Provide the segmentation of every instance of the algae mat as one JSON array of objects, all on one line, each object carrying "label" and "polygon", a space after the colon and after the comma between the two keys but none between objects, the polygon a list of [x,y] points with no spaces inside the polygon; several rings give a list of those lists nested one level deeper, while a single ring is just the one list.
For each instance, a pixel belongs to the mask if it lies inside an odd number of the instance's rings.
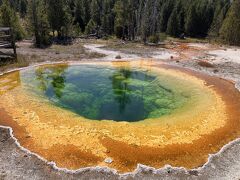
[{"label": "algae mat", "polygon": [[[50,161],[54,161],[60,167],[74,170],[85,167],[96,166],[105,166],[117,169],[121,172],[133,171],[139,163],[157,168],[159,168],[167,164],[189,168],[193,168],[203,165],[207,160],[209,154],[218,152],[222,146],[239,137],[240,131],[240,95],[233,83],[216,77],[212,77],[191,71],[147,61],[140,61],[136,62],[103,62],[89,63],[44,65],[36,67],[30,67],[26,69],[6,74],[0,77],[0,125],[13,127],[14,134],[22,146]],[[112,161],[106,161],[107,157]]]}]

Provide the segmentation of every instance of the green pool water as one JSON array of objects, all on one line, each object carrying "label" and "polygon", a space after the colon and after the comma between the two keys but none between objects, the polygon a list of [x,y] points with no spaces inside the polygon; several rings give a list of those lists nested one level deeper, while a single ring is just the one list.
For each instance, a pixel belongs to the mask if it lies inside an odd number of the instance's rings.
[{"label": "green pool water", "polygon": [[185,104],[190,97],[189,94],[182,89],[178,87],[179,83],[176,79],[170,78],[163,74],[162,76],[149,71],[132,68],[117,68],[92,65],[57,65],[45,67],[35,68],[21,73],[21,79],[27,89],[44,98],[48,98],[49,101],[55,105],[69,110],[88,119],[95,120],[109,120],[134,122],[152,118],[156,118],[173,113],[177,109]]}]

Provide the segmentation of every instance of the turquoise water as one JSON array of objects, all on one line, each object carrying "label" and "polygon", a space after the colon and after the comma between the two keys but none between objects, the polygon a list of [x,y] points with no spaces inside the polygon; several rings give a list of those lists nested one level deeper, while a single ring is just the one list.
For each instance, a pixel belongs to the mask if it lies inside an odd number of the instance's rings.
[{"label": "turquoise water", "polygon": [[109,120],[134,122],[143,120],[149,118],[157,118],[164,115],[170,114],[176,109],[181,106],[187,101],[188,97],[181,92],[173,88],[174,86],[168,84],[165,77],[160,77],[155,74],[143,70],[124,68],[112,68],[90,65],[74,65],[70,66],[66,65],[55,65],[57,66],[41,67],[22,73],[22,79],[23,83],[28,84],[28,89],[44,98],[48,98],[54,105],[67,109],[83,117],[94,120]]}]

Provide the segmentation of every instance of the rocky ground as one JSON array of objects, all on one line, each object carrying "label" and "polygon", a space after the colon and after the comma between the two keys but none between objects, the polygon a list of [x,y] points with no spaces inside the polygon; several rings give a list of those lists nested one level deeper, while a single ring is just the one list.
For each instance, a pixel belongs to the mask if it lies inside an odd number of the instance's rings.
[{"label": "rocky ground", "polygon": [[[0,61],[0,72],[5,72],[11,69],[24,67],[35,64],[44,63],[60,62],[60,61],[64,62],[69,61],[81,61],[87,59],[92,59],[104,57],[106,55],[95,52],[91,52],[87,51],[84,47],[85,41],[81,41],[75,42],[71,45],[53,45],[49,47],[44,49],[40,49],[34,48],[31,41],[27,41],[18,42],[17,45],[17,53],[18,59],[17,61],[5,60]],[[4,50],[0,50],[4,52],[6,53],[11,50]]]},{"label": "rocky ground", "polygon": [[[87,41],[78,40],[73,45],[67,46],[63,46],[55,45],[49,48],[40,50],[31,47],[31,43],[26,41],[18,44],[19,61],[12,63],[3,63],[0,67],[0,74],[15,68],[46,62],[71,61],[86,61],[97,60],[101,61],[105,60],[128,60],[146,58],[150,60],[154,60],[203,72],[212,75],[221,77],[235,82],[237,87],[240,89],[240,49],[236,47],[224,47],[216,45],[195,43],[170,42],[161,47],[153,47],[147,46],[137,43],[111,42],[103,41]],[[101,168],[88,168],[74,172],[56,169],[53,164],[45,162],[36,156],[21,148],[13,137],[10,129],[2,127],[0,129],[0,180],[11,179],[240,179],[240,139],[230,143],[223,148],[219,153],[210,156],[209,161],[205,165],[194,170],[186,170],[183,168],[175,168],[168,166],[158,170],[139,165],[135,172],[127,174],[119,174],[113,170]]]}]

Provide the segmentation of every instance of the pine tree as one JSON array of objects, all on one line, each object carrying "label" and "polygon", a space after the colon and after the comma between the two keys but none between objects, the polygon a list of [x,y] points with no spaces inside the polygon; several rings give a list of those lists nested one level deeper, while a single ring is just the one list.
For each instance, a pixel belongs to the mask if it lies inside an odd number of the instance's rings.
[{"label": "pine tree", "polygon": [[216,5],[216,7],[214,13],[213,21],[212,21],[210,30],[209,30],[208,34],[210,38],[218,38],[219,36],[219,32],[225,18],[230,5],[230,1],[228,0],[224,0],[226,1],[218,1]]},{"label": "pine tree", "polygon": [[101,1],[97,0],[92,0],[91,5],[91,18],[95,23],[98,27],[99,26],[101,25]]},{"label": "pine tree", "polygon": [[85,24],[85,27],[90,20],[91,18],[91,12],[89,0],[83,0],[83,20]]},{"label": "pine tree", "polygon": [[160,31],[162,32],[166,32],[167,28],[168,21],[170,16],[172,12],[174,2],[172,1],[174,0],[169,0],[165,2],[162,6],[160,14]]},{"label": "pine tree", "polygon": [[125,25],[124,10],[124,6],[123,1],[119,0],[115,3],[114,9],[115,17],[115,19],[114,30],[117,37],[120,38],[124,38],[125,29]]},{"label": "pine tree", "polygon": [[17,14],[14,10],[10,5],[9,1],[8,0],[4,0],[3,3],[0,8],[0,25],[2,26],[11,27],[13,30],[15,37],[15,39],[20,40],[24,37],[24,32],[22,26],[20,25],[19,18]]},{"label": "pine tree", "polygon": [[142,18],[141,27],[141,34],[143,42],[146,43],[147,40],[149,36],[154,35],[155,33],[155,28],[152,27],[154,23],[156,26],[155,22],[153,22],[152,16],[153,8],[152,10],[153,6],[153,2],[150,0],[146,0],[148,1],[145,1],[142,14],[143,14]]},{"label": "pine tree", "polygon": [[180,33],[179,30],[180,32],[179,28],[179,24],[177,16],[178,16],[177,11],[178,10],[174,9],[169,19],[167,27],[167,33],[172,36],[177,37],[178,37]]},{"label": "pine tree", "polygon": [[[221,37],[226,43],[234,42],[229,38],[237,39],[238,29],[238,24],[237,16],[232,7],[230,12],[229,8],[231,4],[237,4],[236,0],[7,0],[0,0],[1,12],[1,16],[0,20],[3,26],[12,26],[15,30],[15,34],[18,39],[22,38],[20,22],[25,25],[26,21],[26,11],[33,11],[33,1],[36,5],[34,13],[30,13],[32,18],[31,24],[35,32],[36,39],[38,43],[42,43],[40,39],[45,39],[41,36],[42,32],[47,40],[50,30],[55,35],[56,30],[59,38],[75,35],[76,36],[84,32],[88,34],[94,32],[101,37],[104,35],[115,35],[119,38],[133,40],[141,38],[145,43],[150,37],[157,37],[161,31],[177,38],[180,34],[185,33],[191,37],[205,37],[208,35],[215,38]],[[235,24],[235,26],[229,29],[230,24]],[[228,18],[225,17],[228,11]],[[26,29],[29,28],[27,24]]]},{"label": "pine tree", "polygon": [[114,15],[113,10],[114,2],[111,0],[104,0],[103,3],[103,11],[102,15],[103,14],[101,18],[101,22],[102,30],[107,34],[111,35],[114,31]]},{"label": "pine tree", "polygon": [[86,23],[84,19],[84,13],[83,4],[83,0],[76,0],[74,12],[74,18],[75,22],[79,24],[80,27],[82,32],[86,31],[85,30],[85,25],[86,27],[85,23]]},{"label": "pine tree", "polygon": [[220,30],[220,38],[225,42],[232,45],[240,45],[240,12],[239,14],[240,6],[240,1],[238,0],[234,0],[227,14],[227,16],[223,23],[223,24]]},{"label": "pine tree", "polygon": [[175,6],[173,12],[172,12],[170,17],[168,21],[167,30],[167,34],[168,34],[175,37],[179,37],[182,32],[183,34],[184,30],[184,15],[182,5],[180,0]]},{"label": "pine tree", "polygon": [[97,26],[95,22],[91,19],[88,23],[86,27],[85,32],[87,34],[92,34],[96,33]]},{"label": "pine tree", "polygon": [[141,22],[139,29],[140,29],[139,31],[141,35],[141,39],[143,40],[144,44],[146,44],[148,36],[150,35],[149,28],[148,28],[150,23],[149,20],[149,15],[148,13],[150,12],[146,11],[147,4],[145,2],[143,5],[143,10],[141,11],[142,16],[139,16],[143,18],[140,18]]},{"label": "pine tree", "polygon": [[14,23],[15,19],[14,20],[14,15],[15,13],[13,9],[12,9],[8,0],[4,0],[2,6],[1,4],[0,13],[1,17],[0,22],[1,20],[1,25],[9,27],[12,27]]},{"label": "pine tree", "polygon": [[214,12],[213,7],[213,3],[212,5],[211,1],[205,0],[201,0],[196,3],[197,18],[197,22],[195,26],[196,26],[195,31],[195,35],[193,36],[200,37],[206,37],[210,28],[213,18]]},{"label": "pine tree", "polygon": [[194,37],[196,36],[196,32],[198,31],[197,29],[199,28],[197,24],[198,22],[197,14],[196,11],[197,11],[195,5],[193,4],[191,4],[188,10],[186,15],[185,30],[186,34],[190,36]]},{"label": "pine tree", "polygon": [[49,26],[47,14],[46,9],[46,4],[41,0],[30,0],[29,3],[28,13],[30,25],[35,37],[35,43],[36,47],[43,47],[50,44],[49,37]]},{"label": "pine tree", "polygon": [[70,11],[70,7],[68,5],[66,0],[48,0],[48,14],[49,22],[53,32],[56,31],[58,32],[58,37],[64,36],[64,34],[69,26],[72,22]]},{"label": "pine tree", "polygon": [[18,6],[18,10],[20,14],[20,15],[23,19],[27,13],[27,0],[20,0]]},{"label": "pine tree", "polygon": [[135,28],[137,24],[137,18],[136,20],[138,8],[139,5],[137,1],[135,0],[128,0],[127,6],[126,10],[127,8],[127,17],[128,21],[127,19],[128,33],[128,39],[130,40],[134,40],[136,35],[136,28]]}]

